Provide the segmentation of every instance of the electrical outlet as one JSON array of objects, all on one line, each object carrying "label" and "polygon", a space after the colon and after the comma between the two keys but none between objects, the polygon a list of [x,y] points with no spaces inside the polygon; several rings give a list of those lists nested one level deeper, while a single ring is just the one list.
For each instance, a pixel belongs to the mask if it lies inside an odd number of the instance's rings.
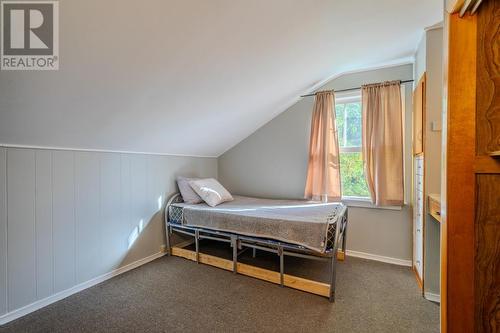
[{"label": "electrical outlet", "polygon": [[166,245],[161,245],[160,248],[160,252],[162,252],[162,253],[166,252]]}]

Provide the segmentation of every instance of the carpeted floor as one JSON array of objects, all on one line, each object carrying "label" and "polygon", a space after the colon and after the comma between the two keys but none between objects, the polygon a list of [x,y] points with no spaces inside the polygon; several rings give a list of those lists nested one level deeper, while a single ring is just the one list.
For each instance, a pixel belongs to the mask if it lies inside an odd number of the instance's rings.
[{"label": "carpeted floor", "polygon": [[[276,285],[174,257],[164,257],[88,289],[1,327],[0,332],[196,332],[405,332],[439,332],[439,306],[422,298],[412,272],[409,268],[349,257],[338,266],[336,303],[331,303],[325,298],[286,288],[281,288]],[[319,263],[297,259],[287,259],[287,272],[307,276],[326,277],[326,269]],[[264,266],[277,266],[276,258],[259,253],[257,261]],[[242,261],[253,261],[248,254]]]}]

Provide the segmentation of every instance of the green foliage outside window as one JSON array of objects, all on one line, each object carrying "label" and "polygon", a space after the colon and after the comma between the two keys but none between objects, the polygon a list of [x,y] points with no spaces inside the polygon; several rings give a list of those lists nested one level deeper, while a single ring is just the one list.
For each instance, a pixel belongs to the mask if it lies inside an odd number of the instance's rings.
[{"label": "green foliage outside window", "polygon": [[340,155],[341,172],[342,192],[342,196],[368,197],[370,196],[368,188],[366,182],[364,174],[363,166],[362,157],[360,152],[342,152]]},{"label": "green foliage outside window", "polygon": [[348,197],[369,197],[369,191],[366,184],[361,153],[361,103],[358,101],[345,103],[337,103],[335,107],[337,133],[339,142],[340,152],[341,179],[342,185],[342,195]]}]

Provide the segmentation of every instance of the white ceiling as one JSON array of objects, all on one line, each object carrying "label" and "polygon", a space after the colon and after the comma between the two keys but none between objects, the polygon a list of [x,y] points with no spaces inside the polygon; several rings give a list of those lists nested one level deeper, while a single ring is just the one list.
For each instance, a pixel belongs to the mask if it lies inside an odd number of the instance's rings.
[{"label": "white ceiling", "polygon": [[188,1],[60,0],[60,70],[56,72],[0,72],[0,143],[9,144],[209,156],[218,156],[284,110],[300,95],[328,78],[344,72],[412,58],[424,28],[442,20],[442,0],[235,0]]}]

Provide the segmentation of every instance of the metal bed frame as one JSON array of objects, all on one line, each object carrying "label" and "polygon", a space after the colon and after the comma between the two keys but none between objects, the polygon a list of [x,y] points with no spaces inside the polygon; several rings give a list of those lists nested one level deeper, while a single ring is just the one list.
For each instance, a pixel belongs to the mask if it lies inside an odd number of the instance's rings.
[{"label": "metal bed frame", "polygon": [[[199,241],[205,239],[228,243],[232,249],[232,267],[224,267],[217,265],[213,265],[224,269],[232,270],[234,274],[239,273],[238,268],[238,256],[247,249],[252,248],[254,258],[256,254],[256,250],[260,250],[276,254],[278,255],[280,260],[279,283],[281,287],[285,286],[284,257],[289,256],[317,260],[330,263],[330,275],[328,287],[328,294],[308,290],[292,285],[286,285],[293,288],[318,294],[328,297],[331,303],[335,301],[335,294],[336,264],[337,260],[343,261],[345,257],[348,214],[347,207],[343,206],[335,223],[334,229],[333,241],[324,253],[312,250],[302,246],[274,240],[270,239],[246,236],[237,233],[225,232],[197,227],[186,226],[179,223],[170,221],[169,215],[170,207],[173,204],[182,202],[182,198],[178,192],[168,199],[165,210],[166,242],[166,251],[167,255],[176,255],[190,259],[200,263],[200,255],[208,256],[199,252]],[[172,247],[170,238],[173,232],[190,236],[194,238],[195,250],[193,255],[179,254],[172,250],[183,250],[182,247]],[[300,280],[315,283],[320,283],[313,281],[291,276],[288,276]],[[269,279],[262,278],[258,276],[251,275],[251,276],[270,281]],[[337,251],[341,240],[341,252]],[[204,263],[212,265],[209,261]]]}]

